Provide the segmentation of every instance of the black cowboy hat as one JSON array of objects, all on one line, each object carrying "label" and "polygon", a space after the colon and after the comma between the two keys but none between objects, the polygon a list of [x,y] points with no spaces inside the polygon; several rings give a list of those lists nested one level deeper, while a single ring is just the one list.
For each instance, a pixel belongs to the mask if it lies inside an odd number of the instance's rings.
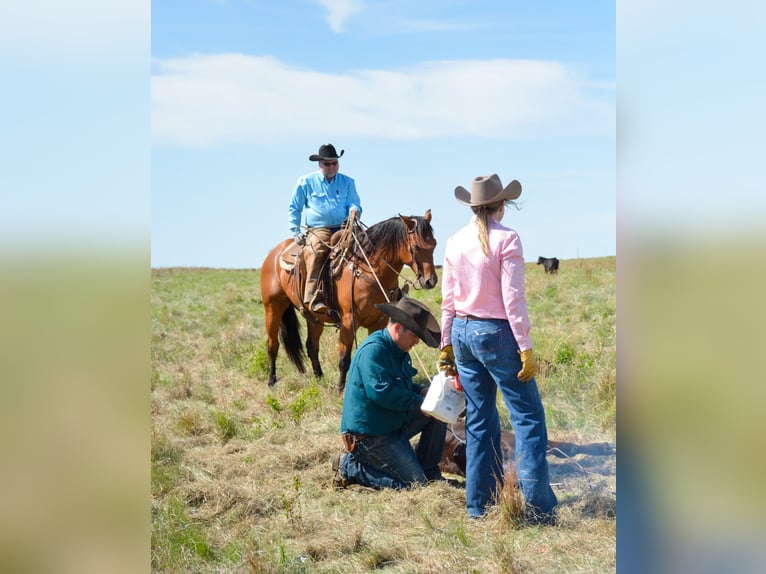
[{"label": "black cowboy hat", "polygon": [[343,156],[345,150],[341,150],[340,156],[337,154],[336,149],[333,145],[328,143],[320,146],[319,149],[318,154],[312,154],[309,158],[310,161],[319,161],[324,160],[337,159]]},{"label": "black cowboy hat", "polygon": [[504,189],[497,173],[487,176],[480,176],[473,179],[470,193],[462,186],[456,186],[454,193],[455,197],[459,203],[473,207],[491,204],[501,201],[505,201],[517,199],[521,194],[521,184],[516,180],[511,181]]},{"label": "black cowboy hat", "polygon": [[401,324],[420,338],[424,343],[433,348],[438,348],[441,336],[441,331],[438,323],[425,304],[415,299],[408,297],[404,297],[395,303],[384,303],[374,305],[394,321]]}]

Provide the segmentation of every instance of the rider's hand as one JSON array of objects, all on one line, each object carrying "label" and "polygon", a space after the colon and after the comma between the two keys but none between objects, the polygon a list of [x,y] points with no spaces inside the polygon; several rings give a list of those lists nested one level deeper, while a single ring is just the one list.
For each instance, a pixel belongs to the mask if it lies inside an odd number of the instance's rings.
[{"label": "rider's hand", "polygon": [[352,207],[349,212],[349,214],[348,219],[352,221],[352,222],[358,220],[359,216],[359,214],[358,210],[354,207]]},{"label": "rider's hand", "polygon": [[446,345],[442,350],[439,356],[437,363],[439,370],[444,372],[448,376],[453,376],[457,375],[456,365],[454,359],[454,354],[452,345]]},{"label": "rider's hand", "polygon": [[520,382],[527,382],[533,378],[537,372],[537,364],[533,349],[529,349],[524,351],[519,351],[522,362],[522,369],[516,374]]},{"label": "rider's hand", "polygon": [[295,243],[301,246],[305,245],[306,241],[306,237],[305,233],[299,232],[297,232],[294,237]]}]

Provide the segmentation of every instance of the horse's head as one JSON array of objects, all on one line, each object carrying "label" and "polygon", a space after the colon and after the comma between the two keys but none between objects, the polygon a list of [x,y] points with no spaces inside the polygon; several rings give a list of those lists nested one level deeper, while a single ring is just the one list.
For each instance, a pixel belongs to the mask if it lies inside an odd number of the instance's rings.
[{"label": "horse's head", "polygon": [[437,243],[430,224],[431,218],[431,212],[429,208],[423,217],[410,217],[398,215],[406,228],[406,253],[402,253],[401,258],[403,263],[411,267],[416,275],[418,288],[433,289],[439,281],[433,261],[433,253]]}]

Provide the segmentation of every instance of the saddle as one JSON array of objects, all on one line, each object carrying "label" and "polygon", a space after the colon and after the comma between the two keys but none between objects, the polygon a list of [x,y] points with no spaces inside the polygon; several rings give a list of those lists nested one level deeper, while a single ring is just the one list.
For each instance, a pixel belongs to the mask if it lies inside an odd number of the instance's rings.
[{"label": "saddle", "polygon": [[293,271],[298,262],[298,258],[301,254],[302,246],[298,245],[295,241],[292,241],[284,248],[279,257],[280,268],[289,273]]},{"label": "saddle", "polygon": [[[297,293],[303,293],[305,288],[306,270],[302,254],[304,247],[291,240],[282,251],[279,256],[279,262],[280,268],[290,275],[293,287]],[[332,279],[327,270],[333,267],[333,262],[339,253],[332,247],[323,265],[317,285],[317,290],[323,292],[326,296],[328,304],[332,305],[334,286]],[[331,308],[328,314],[334,321],[339,319],[337,310]],[[305,317],[309,310],[300,308]],[[333,268],[333,277],[340,269]],[[337,233],[333,236],[334,240]]]},{"label": "saddle", "polygon": [[[303,246],[299,245],[293,240],[284,248],[279,257],[279,263],[281,268],[288,273],[292,272],[298,264],[302,262],[300,258],[302,252]],[[330,240],[331,249],[327,259],[333,270],[333,276],[337,275],[340,269],[339,261],[342,265],[343,258],[341,256],[341,250],[339,243],[343,232],[339,231],[334,233]]]},{"label": "saddle", "polygon": [[[350,263],[350,259],[347,255],[350,248],[350,237],[341,230],[334,233],[330,240],[330,250],[325,261],[316,288],[326,294],[328,304],[332,305],[333,295],[335,288],[334,279],[340,275],[345,265]],[[299,294],[304,292],[306,277],[306,270],[302,254],[303,247],[292,240],[285,247],[279,255],[279,266],[291,276],[293,287]],[[405,285],[403,289],[397,287],[387,293],[388,300],[396,301],[407,294],[409,286]],[[369,237],[364,231],[360,234],[363,247],[369,248]],[[336,309],[331,309],[328,314],[334,319],[339,319]],[[308,309],[299,309],[308,318]],[[359,270],[355,268],[354,274],[359,277]]]}]

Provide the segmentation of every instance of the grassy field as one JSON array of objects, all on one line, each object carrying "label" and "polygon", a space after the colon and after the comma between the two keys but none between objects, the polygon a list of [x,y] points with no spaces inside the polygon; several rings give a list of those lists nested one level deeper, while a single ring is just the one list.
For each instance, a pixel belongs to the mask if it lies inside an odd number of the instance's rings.
[{"label": "grassy field", "polygon": [[[554,527],[517,527],[496,510],[479,522],[466,519],[464,490],[444,483],[404,492],[376,491],[357,486],[339,492],[331,489],[331,457],[340,451],[339,427],[342,399],[335,391],[338,373],[335,328],[325,328],[320,355],[326,378],[319,380],[299,374],[280,351],[277,386],[267,387],[268,366],[258,270],[180,269],[152,270],[152,445],[152,571],[159,572],[357,573],[378,571],[402,573],[598,573],[615,571],[616,492],[615,456],[550,458],[553,487],[560,501],[560,524]],[[615,346],[615,257],[562,261],[559,275],[545,275],[541,266],[527,264],[527,294],[534,344],[541,365],[537,379],[546,409],[550,438],[580,443],[615,441],[616,369]],[[439,317],[440,288],[412,293]],[[420,343],[414,350],[432,376],[438,352]],[[505,428],[512,430],[503,407]],[[356,335],[360,342],[367,334],[361,329]]]}]

